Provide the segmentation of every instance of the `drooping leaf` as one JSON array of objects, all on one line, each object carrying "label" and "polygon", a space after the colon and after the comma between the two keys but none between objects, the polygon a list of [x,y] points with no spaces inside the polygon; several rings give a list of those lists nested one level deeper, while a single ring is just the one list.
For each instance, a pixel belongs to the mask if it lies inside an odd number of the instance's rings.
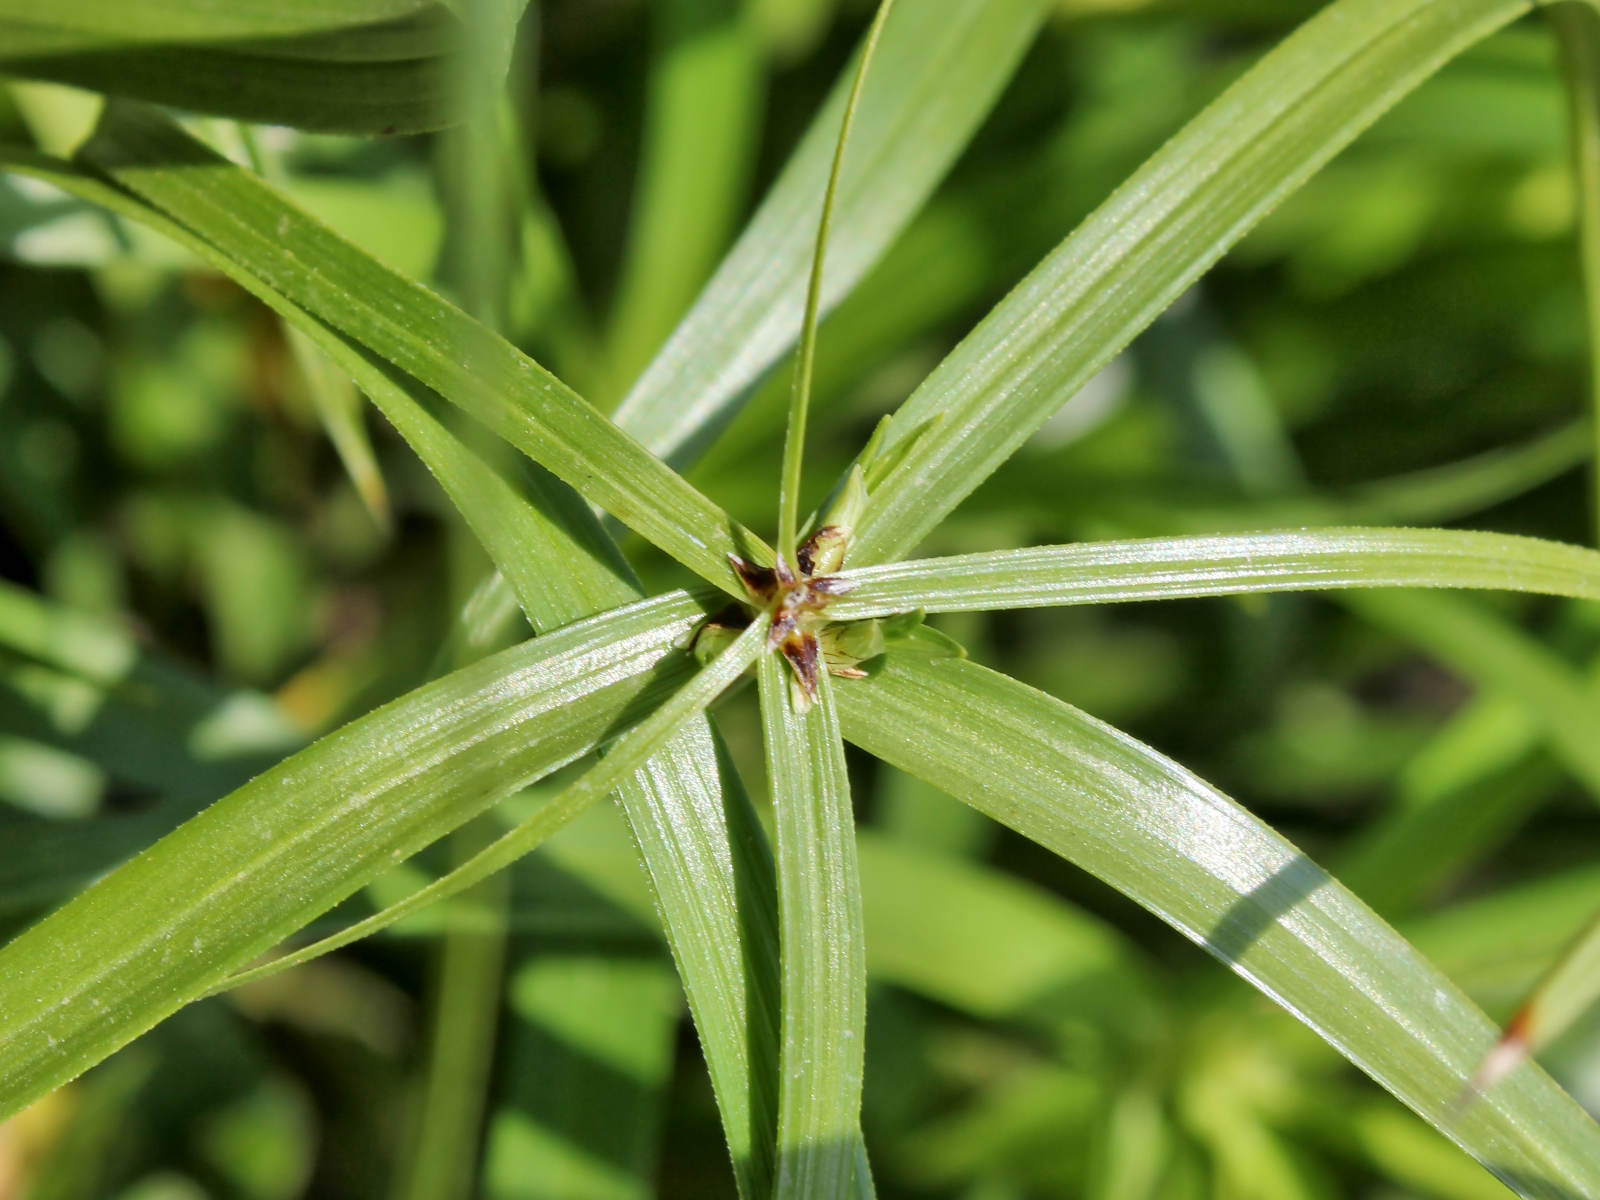
[{"label": "drooping leaf", "polygon": [[1183,768],[1121,733],[1058,701],[962,659],[926,657],[902,650],[886,654],[871,678],[835,689],[848,738],[904,770],[919,774],[1126,893],[1202,946],[1287,1009],[1523,1195],[1565,1200],[1600,1189],[1600,1130],[1566,1094],[1534,1067],[1520,1071],[1463,1116],[1452,1111],[1456,1098],[1497,1033],[1480,1011],[1400,937],[1288,842]]},{"label": "drooping leaf", "polygon": [[636,721],[685,675],[692,660],[676,651],[704,610],[680,593],[615,611],[496,655],[416,691],[328,736],[221,800],[0,950],[0,1111],[9,1114],[84,1069],[199,995],[376,875],[506,795],[586,752]]}]

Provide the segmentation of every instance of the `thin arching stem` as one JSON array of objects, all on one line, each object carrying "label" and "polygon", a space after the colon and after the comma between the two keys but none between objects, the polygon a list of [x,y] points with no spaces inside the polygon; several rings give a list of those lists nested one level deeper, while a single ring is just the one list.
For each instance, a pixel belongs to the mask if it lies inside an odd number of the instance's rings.
[{"label": "thin arching stem", "polygon": [[821,210],[800,335],[783,455],[780,494],[778,553],[791,567],[795,561],[797,509],[809,399],[811,390],[825,250],[844,152],[870,64],[894,0],[882,0],[865,41],[861,58],[845,108]]}]

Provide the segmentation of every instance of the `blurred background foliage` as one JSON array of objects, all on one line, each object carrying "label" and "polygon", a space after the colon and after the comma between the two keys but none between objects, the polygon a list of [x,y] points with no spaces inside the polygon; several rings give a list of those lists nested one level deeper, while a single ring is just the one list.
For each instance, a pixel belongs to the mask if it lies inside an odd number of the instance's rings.
[{"label": "blurred background foliage", "polygon": [[[8,177],[0,185],[0,924],[9,932],[289,748],[415,685],[435,670],[451,617],[487,564],[402,441],[251,299],[155,238],[37,185]],[[1442,70],[1278,211],[956,513],[928,553],[1098,537],[1357,521],[1457,525],[1592,543],[1583,317],[1561,79],[1549,30],[1530,19]],[[498,1199],[733,1195],[708,1081],[626,835],[610,810],[597,811],[511,874],[509,896],[456,905],[287,976],[197,1005],[0,1130],[0,1197],[46,1200],[482,1196]],[[1472,1198],[1506,1191],[1292,1020],[1114,892],[920,783],[855,759],[871,981],[864,1129],[884,1197]],[[1591,608],[1543,599],[1379,594],[1176,602],[949,619],[973,655],[1133,732],[1231,793],[1354,887],[1499,1019],[1600,902],[1600,777],[1548,713],[1565,704],[1600,720],[1600,620]],[[860,0],[545,0],[525,17],[494,152],[502,177],[467,180],[452,137],[349,139],[201,122],[200,131],[273,171],[298,201],[397,268],[473,304],[473,261],[502,270],[507,333],[601,407],[613,405],[678,320],[793,146],[871,16]],[[928,206],[821,332],[809,481],[821,487],[964,330],[1151,151],[1314,6],[1289,0],[1064,0],[990,118]],[[498,905],[512,915],[508,942],[484,932],[462,1007],[497,1021],[476,1182],[429,1183],[415,1134],[440,1007],[437,932],[491,930]],[[769,381],[690,476],[742,520],[766,530],[778,471],[786,380]],[[0,93],[4,136],[49,145],[82,123],[80,96],[20,83]],[[1546,1061],[1576,1096],[1600,1107],[1600,1026],[1566,1036]],[[746,695],[721,710],[740,773],[761,794],[760,725]],[[331,924],[400,892],[447,849],[379,883]],[[628,539],[649,584],[679,583],[674,566]]]}]

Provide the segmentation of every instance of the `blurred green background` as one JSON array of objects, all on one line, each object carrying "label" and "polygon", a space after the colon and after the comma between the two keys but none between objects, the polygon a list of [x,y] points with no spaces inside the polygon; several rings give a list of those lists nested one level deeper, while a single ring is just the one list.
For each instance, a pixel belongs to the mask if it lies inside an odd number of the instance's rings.
[{"label": "blurred green background", "polygon": [[[345,384],[306,370],[270,313],[169,246],[25,180],[0,178],[0,687],[0,926],[10,932],[268,761],[429,677],[455,612],[486,567],[429,476],[378,417],[368,417],[370,463]],[[1435,76],[1268,220],[957,512],[929,553],[1099,537],[1347,522],[1454,525],[1593,542],[1584,326],[1561,82],[1548,29],[1531,20],[1492,38]],[[872,982],[864,1124],[881,1196],[1013,1200],[1035,1197],[1486,1198],[1506,1191],[1295,1023],[1147,913],[930,789],[865,758],[854,762]],[[1285,833],[1388,917],[1499,1019],[1600,902],[1600,781],[1538,715],[1575,697],[1600,711],[1600,613],[1561,601],[1375,593],[1175,602],[948,620],[972,655],[1117,724],[1201,773]],[[467,178],[452,137],[342,139],[202,123],[199,131],[268,165],[300,202],[394,266],[473,303],[475,261],[503,270],[503,328],[597,405],[614,405],[693,299],[843,67],[872,13],[855,0],[548,0],[525,18],[493,180]],[[422,1197],[410,1154],[436,992],[438,928],[475,928],[461,907],[288,975],[196,1006],[0,1130],[0,1199]],[[1314,5],[1066,0],[946,184],[821,333],[808,486],[820,490],[961,334],[1150,152]],[[602,810],[514,871],[502,987],[489,935],[483,989],[498,1018],[477,1193],[494,1199],[733,1195],[710,1089],[625,832]],[[690,476],[758,531],[772,525],[785,393],[780,370]],[[81,100],[59,89],[22,84],[0,93],[4,135],[47,143],[80,120]],[[1600,1107],[1600,1027],[1590,1022],[1546,1058],[1579,1099]],[[720,714],[741,774],[761,797],[760,728],[747,694]],[[17,647],[56,604],[81,613],[65,659],[43,663]],[[632,537],[627,544],[650,584],[677,585],[677,568]],[[95,666],[132,636],[140,667],[108,688]],[[606,1014],[613,1037],[567,1027],[575,1010]],[[370,908],[417,876],[408,865],[361,902]]]}]

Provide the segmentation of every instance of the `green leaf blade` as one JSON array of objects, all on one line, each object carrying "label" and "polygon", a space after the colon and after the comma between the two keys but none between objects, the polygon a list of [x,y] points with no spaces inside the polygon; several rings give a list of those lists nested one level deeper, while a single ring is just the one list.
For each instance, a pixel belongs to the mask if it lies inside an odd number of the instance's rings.
[{"label": "green leaf blade", "polygon": [[614,612],[481,661],[354,722],[232,793],[10,943],[0,954],[0,1111],[15,1111],[148,1028],[391,865],[519,787],[592,749],[600,741],[637,720],[688,671],[688,657],[675,652],[703,611],[681,592]]},{"label": "green leaf blade", "polygon": [[[644,768],[618,786],[618,794],[646,865],[701,1040],[742,1194],[762,1196],[770,1189],[776,1079],[778,983],[776,898],[770,849],[738,778],[720,758],[720,745],[707,720],[697,719]],[[537,630],[546,632],[640,596],[633,573],[580,498],[537,466],[479,454],[459,433],[438,397],[297,306],[218,249],[135,197],[76,167],[26,151],[2,150],[0,165],[44,180],[165,234],[229,275],[307,335],[359,384],[422,459],[505,574],[507,585]],[[69,643],[121,661],[132,649],[78,622]]]},{"label": "green leaf blade", "polygon": [[217,156],[157,114],[114,105],[80,157],[224,253],[267,287],[434,390],[703,577],[736,595],[744,594],[726,559],[731,552],[759,558],[768,551],[754,537],[540,366],[435,293],[389,269],[280,197],[269,186]]},{"label": "green leaf blade", "polygon": [[[838,202],[838,231],[832,241],[820,302],[823,313],[831,309],[876,262],[945,174],[1016,68],[1050,8],[1041,0],[921,0],[887,23],[875,70],[878,82],[867,94],[842,172]],[[771,192],[688,314],[616,411],[616,420],[653,452],[678,465],[698,455],[730,417],[749,388],[795,343],[801,327],[816,200],[823,190],[851,79],[848,67]]]},{"label": "green leaf blade", "polygon": [[1600,1129],[1541,1071],[1525,1068],[1464,1114],[1454,1112],[1455,1101],[1497,1034],[1493,1026],[1457,989],[1392,930],[1290,844],[1190,773],[1118,731],[1023,685],[965,661],[891,652],[870,679],[838,689],[842,722],[851,740],[901,768],[918,774],[1115,886],[1223,960],[1524,1195],[1564,1200],[1600,1190]]},{"label": "green leaf blade", "polygon": [[1244,534],[1096,542],[971,554],[871,567],[844,573],[852,589],[835,602],[829,613],[842,620],[884,616],[920,608],[930,612],[955,612],[1294,590],[1415,587],[1498,589],[1600,600],[1600,552],[1568,544],[1520,536],[1447,530],[1333,528]]},{"label": "green leaf blade", "polygon": [[277,973],[369,936],[491,877],[537,847],[623,783],[629,775],[638,770],[754,662],[766,627],[758,622],[750,627],[712,663],[698,672],[674,694],[660,702],[602,758],[533,815],[452,870],[408,896],[348,928],[276,960],[230,977],[222,986],[231,986]]},{"label": "green leaf blade", "polygon": [[1528,0],[1337,0],[1284,41],[1157,153],[1011,292],[937,368],[895,415],[883,449],[917,438],[875,493],[854,545],[854,562],[864,565],[903,557],[1051,415],[1262,217],[1398,99],[1461,50],[1531,8]]},{"label": "green leaf blade", "polygon": [[840,733],[829,681],[824,672],[816,698],[802,714],[790,700],[790,671],[780,655],[764,655],[759,670],[762,719],[776,812],[781,945],[783,956],[783,1019],[780,1061],[776,1197],[842,1196],[868,1184],[857,1169],[864,1040],[866,973],[860,889],[849,788]]}]

